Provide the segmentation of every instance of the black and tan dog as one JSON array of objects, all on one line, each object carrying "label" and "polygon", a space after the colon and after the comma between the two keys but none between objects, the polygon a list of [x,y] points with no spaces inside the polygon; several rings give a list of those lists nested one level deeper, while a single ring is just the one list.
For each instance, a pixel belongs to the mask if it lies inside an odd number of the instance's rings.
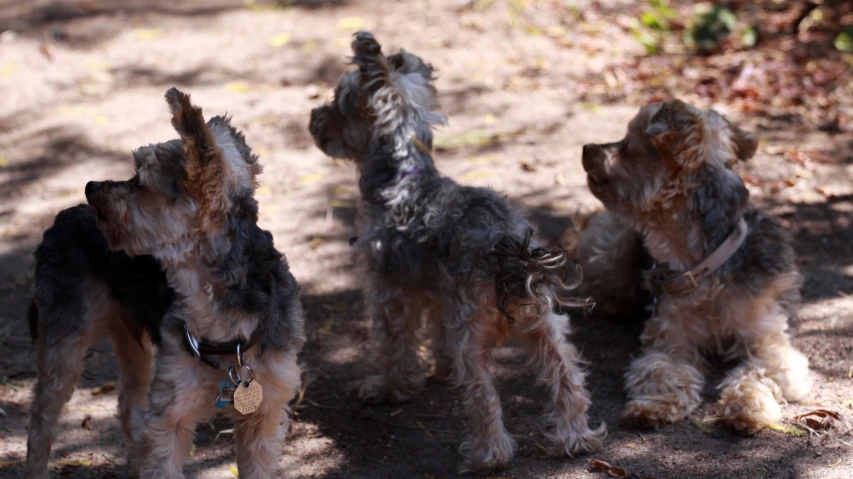
[{"label": "black and tan dog", "polygon": [[57,420],[83,369],[84,355],[104,331],[108,333],[120,362],[119,414],[125,434],[133,438],[129,469],[144,478],[179,478],[190,449],[196,423],[220,410],[234,418],[240,477],[267,478],[275,474],[289,421],[288,405],[301,383],[296,358],[305,340],[299,289],[282,254],[274,248],[272,236],[257,226],[258,206],[253,194],[261,167],[238,131],[222,116],[205,122],[200,109],[191,104],[188,96],[172,88],[166,95],[180,139],[141,148],[133,153],[136,174],[127,181],[90,182],[85,188],[89,206],[80,206],[61,212],[36,251],[36,292],[29,318],[38,356],[38,375],[31,413],[26,472],[27,478],[46,478],[48,460]]},{"label": "black and tan dog", "polygon": [[359,171],[361,196],[360,233],[354,244],[366,269],[365,295],[380,344],[378,375],[367,378],[359,391],[366,401],[407,401],[422,388],[425,372],[418,355],[418,332],[424,318],[438,331],[436,352],[439,374],[449,373],[453,383],[462,388],[470,436],[459,448],[464,457],[462,471],[487,470],[503,467],[514,453],[514,442],[503,425],[501,403],[488,368],[493,344],[517,333],[530,348],[542,382],[551,390],[547,416],[553,455],[574,455],[600,449],[605,427],[589,428],[587,412],[590,401],[577,349],[566,340],[569,317],[553,312],[557,305],[571,302],[578,274],[563,250],[541,247],[530,237],[531,225],[493,190],[461,186],[438,172],[431,155],[432,125],[445,121],[437,109],[431,67],[418,57],[405,51],[386,57],[371,33],[359,32],[353,42],[354,62],[359,68],[343,76],[337,85],[334,101],[311,112],[310,130],[318,147],[331,156],[352,159]]},{"label": "black and tan dog", "polygon": [[[645,426],[682,420],[698,406],[705,378],[707,352],[740,363],[720,385],[724,420],[738,430],[752,433],[780,419],[781,410],[777,401],[805,399],[809,391],[808,360],[792,346],[786,330],[799,298],[800,279],[789,234],[778,220],[757,210],[750,200],[745,184],[732,167],[735,162],[748,159],[756,152],[757,139],[734,126],[713,110],[702,111],[675,99],[645,106],[630,123],[625,138],[615,143],[584,146],[583,163],[591,192],[609,209],[583,234],[589,251],[596,250],[603,260],[586,271],[588,277],[605,274],[637,279],[636,266],[645,264],[644,255],[650,255],[654,265],[648,281],[657,303],[641,337],[644,350],[626,373],[628,404],[623,414],[626,420]],[[626,295],[636,294],[637,288],[620,287]],[[644,251],[636,251],[640,240]]]}]

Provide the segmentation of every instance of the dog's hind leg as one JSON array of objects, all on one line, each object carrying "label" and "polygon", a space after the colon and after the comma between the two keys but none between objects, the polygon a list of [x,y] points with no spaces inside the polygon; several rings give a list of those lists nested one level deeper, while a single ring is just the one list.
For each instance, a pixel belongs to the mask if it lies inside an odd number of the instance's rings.
[{"label": "dog's hind leg", "polygon": [[463,388],[463,404],[468,421],[468,436],[459,448],[464,460],[460,468],[461,473],[490,471],[503,468],[514,454],[515,442],[508,433],[503,423],[501,402],[488,367],[492,338],[490,334],[494,332],[494,315],[478,310],[478,306],[471,301],[459,300],[447,306],[444,321],[447,349],[453,359],[453,384]]},{"label": "dog's hind leg", "polygon": [[37,339],[35,343],[38,374],[30,414],[30,424],[27,443],[27,454],[24,478],[31,479],[48,477],[47,467],[59,417],[64,406],[71,398],[74,388],[84,369],[84,361],[87,351],[99,337],[100,328],[110,309],[110,302],[105,286],[93,283],[85,290],[90,294],[80,299],[79,304],[42,304],[39,311]]},{"label": "dog's hind leg", "polygon": [[[147,405],[148,391],[150,387],[153,373],[153,347],[147,337],[141,330],[133,331],[132,326],[117,317],[107,325],[107,331],[111,340],[120,365],[118,400],[118,416],[126,439],[131,442],[131,416],[134,410],[144,411]],[[134,462],[134,453],[129,453],[128,468],[131,474],[136,474],[140,465]]]},{"label": "dog's hind leg", "polygon": [[539,372],[539,379],[547,385],[551,393],[552,408],[547,415],[552,428],[547,434],[552,443],[550,454],[559,456],[566,455],[572,456],[595,451],[601,448],[606,429],[603,424],[597,429],[590,429],[588,423],[587,410],[591,402],[589,394],[584,386],[584,374],[578,352],[574,345],[566,340],[568,329],[568,316],[548,312],[528,329],[524,329],[524,324],[520,324],[523,335],[535,359]]},{"label": "dog's hind leg", "polygon": [[[374,324],[374,332],[380,348],[378,360],[380,369],[380,375],[367,377],[364,381],[359,391],[360,400],[368,402],[381,402],[388,401],[396,403],[406,402],[411,399],[422,389],[424,382],[424,372],[418,356],[419,337],[418,333],[424,308],[423,300],[415,294],[401,288],[389,287],[385,288],[368,286],[367,297]],[[379,279],[376,283],[384,285]]]}]

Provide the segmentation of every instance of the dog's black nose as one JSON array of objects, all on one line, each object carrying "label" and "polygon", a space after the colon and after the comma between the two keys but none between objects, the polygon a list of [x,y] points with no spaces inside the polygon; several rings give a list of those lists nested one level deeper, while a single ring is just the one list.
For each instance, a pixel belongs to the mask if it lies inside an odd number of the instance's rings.
[{"label": "dog's black nose", "polygon": [[597,163],[596,159],[600,156],[601,148],[596,144],[588,144],[583,146],[582,158],[582,162],[584,169],[588,172],[597,167]]},{"label": "dog's black nose", "polygon": [[86,198],[90,200],[90,197],[101,189],[102,183],[100,182],[91,181],[86,184],[85,191]]},{"label": "dog's black nose", "polygon": [[600,148],[597,144],[587,144],[583,146],[583,150],[582,157],[587,158],[594,157]]}]

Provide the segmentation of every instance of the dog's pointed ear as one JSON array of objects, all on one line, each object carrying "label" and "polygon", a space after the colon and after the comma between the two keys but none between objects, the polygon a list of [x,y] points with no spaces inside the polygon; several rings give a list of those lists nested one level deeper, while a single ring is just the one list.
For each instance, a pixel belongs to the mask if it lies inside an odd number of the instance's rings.
[{"label": "dog's pointed ear", "polygon": [[224,161],[223,155],[217,144],[215,137],[204,119],[201,108],[193,105],[190,100],[190,96],[172,87],[165,95],[166,100],[172,114],[171,123],[180,136],[184,155],[186,169],[188,178],[192,180],[196,179],[201,171]]},{"label": "dog's pointed ear", "polygon": [[[172,113],[172,124],[180,137],[186,175],[181,188],[199,203],[200,226],[204,229],[222,222],[232,203],[228,192],[234,189],[235,183],[248,183],[249,173],[245,168],[235,168],[229,162],[239,157],[239,149],[234,147],[234,140],[224,131],[213,131],[209,123],[205,122],[200,108],[192,105],[189,96],[172,87],[166,94],[166,99]],[[226,152],[235,156],[231,160],[226,156]]]},{"label": "dog's pointed ear", "polygon": [[712,128],[725,129],[729,130],[729,139],[731,152],[739,161],[745,161],[751,158],[756,153],[758,145],[758,138],[753,134],[742,130],[733,124],[725,117],[713,109],[706,110],[706,116],[711,123]]},{"label": "dog's pointed ear", "polygon": [[678,156],[676,149],[678,148],[682,134],[682,129],[688,125],[684,125],[684,117],[688,114],[686,106],[682,101],[675,99],[661,102],[657,110],[652,116],[648,122],[646,130],[646,135],[659,153],[674,157]]},{"label": "dog's pointed ear", "polygon": [[677,99],[661,102],[658,109],[649,120],[646,130],[646,134],[658,153],[681,167],[692,169],[703,162],[705,152],[702,146],[706,140],[701,115],[701,111]]},{"label": "dog's pointed ear", "polygon": [[354,35],[355,37],[351,45],[353,53],[353,62],[359,67],[361,86],[364,92],[370,94],[374,92],[383,86],[388,84],[390,71],[388,60],[383,54],[381,50],[381,46],[375,39],[371,33],[366,31],[359,31]]},{"label": "dog's pointed ear", "polygon": [[746,132],[731,124],[732,134],[732,140],[736,155],[739,160],[745,161],[753,157],[757,150],[758,146],[758,138],[753,133]]}]

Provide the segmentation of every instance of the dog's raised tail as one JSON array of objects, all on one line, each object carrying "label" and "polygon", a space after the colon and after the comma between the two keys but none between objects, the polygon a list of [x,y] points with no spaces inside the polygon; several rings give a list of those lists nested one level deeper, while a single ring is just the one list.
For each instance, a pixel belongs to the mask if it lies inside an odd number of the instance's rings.
[{"label": "dog's raised tail", "polygon": [[577,298],[572,292],[581,284],[582,276],[580,268],[571,262],[566,251],[558,247],[531,246],[532,228],[520,239],[516,236],[508,235],[500,239],[488,254],[489,264],[495,283],[499,310],[513,323],[520,315],[538,317],[560,306],[570,308],[582,308],[588,305],[590,301]]}]

